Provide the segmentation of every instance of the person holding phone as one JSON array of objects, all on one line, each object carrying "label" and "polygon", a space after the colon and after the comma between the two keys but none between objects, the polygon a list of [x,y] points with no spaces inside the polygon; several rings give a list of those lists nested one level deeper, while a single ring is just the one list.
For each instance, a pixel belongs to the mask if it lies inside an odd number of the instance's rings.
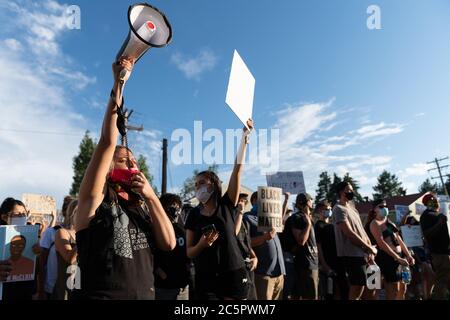
[{"label": "person holding phone", "polygon": [[[135,62],[125,57],[121,57],[119,62],[113,64],[114,84],[105,114],[100,138],[80,186],[78,208],[75,219],[76,240],[78,252],[78,261],[81,277],[81,287],[78,298],[82,299],[123,300],[153,300],[155,296],[153,269],[154,262],[153,247],[167,251],[172,250],[176,244],[175,234],[171,223],[154,191],[144,174],[138,170],[136,158],[126,146],[116,146],[119,133],[118,125],[123,114],[122,90]],[[124,79],[121,75],[125,69],[129,71]]]},{"label": "person holding phone", "polygon": [[235,214],[235,208],[238,202],[240,191],[240,178],[250,131],[254,126],[250,119],[247,123],[249,130],[245,127],[240,148],[230,180],[228,189],[223,196],[221,182],[217,174],[211,171],[205,171],[198,174],[195,179],[196,197],[200,204],[190,212],[185,225],[187,241],[187,256],[194,260],[195,270],[195,289],[198,299],[207,300],[227,299],[242,300],[246,299],[248,295],[247,275],[246,266],[240,250],[236,235]]}]

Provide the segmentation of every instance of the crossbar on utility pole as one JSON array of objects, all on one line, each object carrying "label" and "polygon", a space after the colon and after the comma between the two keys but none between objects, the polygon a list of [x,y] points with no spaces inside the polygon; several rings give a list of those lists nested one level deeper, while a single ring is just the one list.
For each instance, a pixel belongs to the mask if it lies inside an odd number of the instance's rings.
[{"label": "crossbar on utility pole", "polygon": [[439,177],[432,177],[432,179],[440,179],[442,184],[442,186],[446,196],[450,195],[449,194],[446,186],[444,180],[442,173],[442,169],[449,167],[450,167],[450,165],[441,166],[440,164],[441,162],[449,159],[449,157],[444,157],[446,158],[439,159],[435,158],[434,161],[429,162],[426,164],[436,164],[436,168],[429,169],[428,172],[432,171],[437,170],[439,174]]}]

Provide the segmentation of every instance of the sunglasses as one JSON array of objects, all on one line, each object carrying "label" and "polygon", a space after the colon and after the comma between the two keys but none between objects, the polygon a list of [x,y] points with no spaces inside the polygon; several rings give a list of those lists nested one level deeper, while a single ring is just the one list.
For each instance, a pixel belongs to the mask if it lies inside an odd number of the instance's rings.
[{"label": "sunglasses", "polygon": [[378,208],[383,209],[383,208],[387,208],[387,205],[379,205]]}]

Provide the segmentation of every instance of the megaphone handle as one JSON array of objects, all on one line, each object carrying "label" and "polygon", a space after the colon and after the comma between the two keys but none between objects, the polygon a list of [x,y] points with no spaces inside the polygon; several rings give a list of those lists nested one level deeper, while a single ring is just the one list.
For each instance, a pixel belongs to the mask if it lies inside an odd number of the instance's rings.
[{"label": "megaphone handle", "polygon": [[130,72],[128,70],[124,69],[123,69],[120,74],[120,77],[121,81],[125,81],[125,79],[129,76]]}]

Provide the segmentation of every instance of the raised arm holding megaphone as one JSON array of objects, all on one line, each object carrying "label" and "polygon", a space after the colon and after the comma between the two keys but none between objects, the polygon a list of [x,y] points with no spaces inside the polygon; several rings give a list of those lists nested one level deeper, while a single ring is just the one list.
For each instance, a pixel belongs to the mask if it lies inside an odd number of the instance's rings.
[{"label": "raised arm holding megaphone", "polygon": [[[154,300],[153,251],[154,245],[160,250],[170,251],[176,246],[176,239],[172,225],[152,187],[143,173],[139,171],[136,159],[126,143],[127,121],[130,114],[123,106],[123,88],[131,73],[135,64],[151,46],[164,46],[171,40],[171,29],[164,15],[148,4],[139,4],[130,7],[128,15],[131,30],[113,65],[114,85],[104,118],[100,137],[80,187],[78,207],[76,215],[77,245],[81,280],[80,299]],[[117,145],[119,133],[122,137],[122,145]],[[133,233],[137,238],[132,238]]]},{"label": "raised arm holding megaphone", "polygon": [[[130,30],[128,35],[116,57],[116,61],[119,61],[120,57],[125,56],[136,62],[152,47],[160,48],[169,44],[172,39],[172,28],[165,15],[155,7],[145,3],[130,5],[128,12],[128,19]],[[121,78],[124,82],[130,76],[126,70],[121,74]]]}]

